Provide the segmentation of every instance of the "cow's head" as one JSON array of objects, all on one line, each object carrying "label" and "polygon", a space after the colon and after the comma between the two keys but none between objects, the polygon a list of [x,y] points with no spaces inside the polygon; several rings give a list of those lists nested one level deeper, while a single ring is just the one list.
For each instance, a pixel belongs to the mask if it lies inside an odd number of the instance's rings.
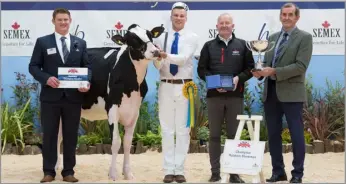
[{"label": "cow's head", "polygon": [[153,28],[151,31],[146,30],[142,28],[136,24],[132,24],[128,29],[126,34],[123,36],[117,34],[112,37],[112,40],[119,45],[128,45],[127,49],[129,49],[131,57],[135,60],[146,59],[153,60],[151,59],[156,59],[159,55],[159,50],[153,43],[153,38],[157,38],[158,37],[164,32],[164,28],[162,25],[158,27]]}]

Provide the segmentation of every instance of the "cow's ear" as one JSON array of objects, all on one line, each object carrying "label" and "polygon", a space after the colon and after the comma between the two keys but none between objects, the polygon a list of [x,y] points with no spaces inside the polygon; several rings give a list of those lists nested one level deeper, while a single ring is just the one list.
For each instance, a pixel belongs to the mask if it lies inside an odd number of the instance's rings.
[{"label": "cow's ear", "polygon": [[156,27],[151,30],[151,32],[153,36],[153,38],[157,38],[164,32],[165,28],[164,29],[163,25]]},{"label": "cow's ear", "polygon": [[113,37],[111,38],[113,42],[114,42],[119,45],[124,45],[125,44],[125,40],[124,37],[123,37],[120,35],[113,35],[115,36],[111,36]]}]

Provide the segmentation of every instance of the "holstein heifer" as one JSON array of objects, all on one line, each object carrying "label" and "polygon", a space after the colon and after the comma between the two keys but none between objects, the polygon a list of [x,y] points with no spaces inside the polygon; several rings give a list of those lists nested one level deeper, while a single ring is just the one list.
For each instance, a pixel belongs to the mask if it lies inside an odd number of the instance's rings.
[{"label": "holstein heifer", "polygon": [[[129,159],[133,136],[134,131],[139,114],[139,108],[148,90],[148,87],[145,78],[149,62],[155,60],[159,55],[159,49],[154,46],[152,39],[160,36],[164,30],[162,26],[153,28],[151,31],[146,30],[135,24],[129,26],[128,31],[124,36],[118,35],[114,35],[112,38],[113,41],[121,46],[120,50],[112,48],[92,48],[87,50],[92,64],[92,77],[90,90],[86,93],[84,102],[82,106],[82,117],[91,121],[108,119],[112,131],[112,159],[109,171],[109,178],[113,180],[117,179],[116,164],[116,160],[119,149],[121,145],[121,140],[118,129],[118,121],[124,126],[125,132],[123,140],[124,155],[123,168],[123,174],[126,179],[132,179],[133,175],[130,168],[130,163]],[[60,163],[59,150],[62,139],[61,122],[60,123],[58,143],[58,159],[56,169]]]}]

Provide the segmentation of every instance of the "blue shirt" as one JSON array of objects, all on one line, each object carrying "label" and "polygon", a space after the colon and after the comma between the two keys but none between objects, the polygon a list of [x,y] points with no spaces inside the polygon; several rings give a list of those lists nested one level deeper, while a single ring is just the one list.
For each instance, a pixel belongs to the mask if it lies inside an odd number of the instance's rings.
[{"label": "blue shirt", "polygon": [[[273,59],[272,57],[272,61],[271,63],[275,62],[274,61],[274,58],[276,58],[276,54],[278,49],[279,44],[283,38],[283,35],[285,32],[282,28],[281,31],[278,41],[276,43],[274,54]],[[287,32],[288,35],[286,39],[287,39],[287,41],[289,40],[290,36],[292,33],[296,28],[296,25],[295,27]],[[287,44],[287,43],[288,42],[284,43]]]}]

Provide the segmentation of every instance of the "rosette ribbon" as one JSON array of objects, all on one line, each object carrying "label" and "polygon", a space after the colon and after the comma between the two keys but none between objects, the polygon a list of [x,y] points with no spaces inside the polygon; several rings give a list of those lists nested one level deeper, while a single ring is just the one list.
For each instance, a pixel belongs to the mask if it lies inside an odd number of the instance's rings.
[{"label": "rosette ribbon", "polygon": [[197,94],[198,90],[196,84],[192,81],[185,83],[183,87],[183,94],[188,100],[188,110],[186,127],[190,127],[193,128],[195,124],[196,117],[195,106],[195,98]]}]

